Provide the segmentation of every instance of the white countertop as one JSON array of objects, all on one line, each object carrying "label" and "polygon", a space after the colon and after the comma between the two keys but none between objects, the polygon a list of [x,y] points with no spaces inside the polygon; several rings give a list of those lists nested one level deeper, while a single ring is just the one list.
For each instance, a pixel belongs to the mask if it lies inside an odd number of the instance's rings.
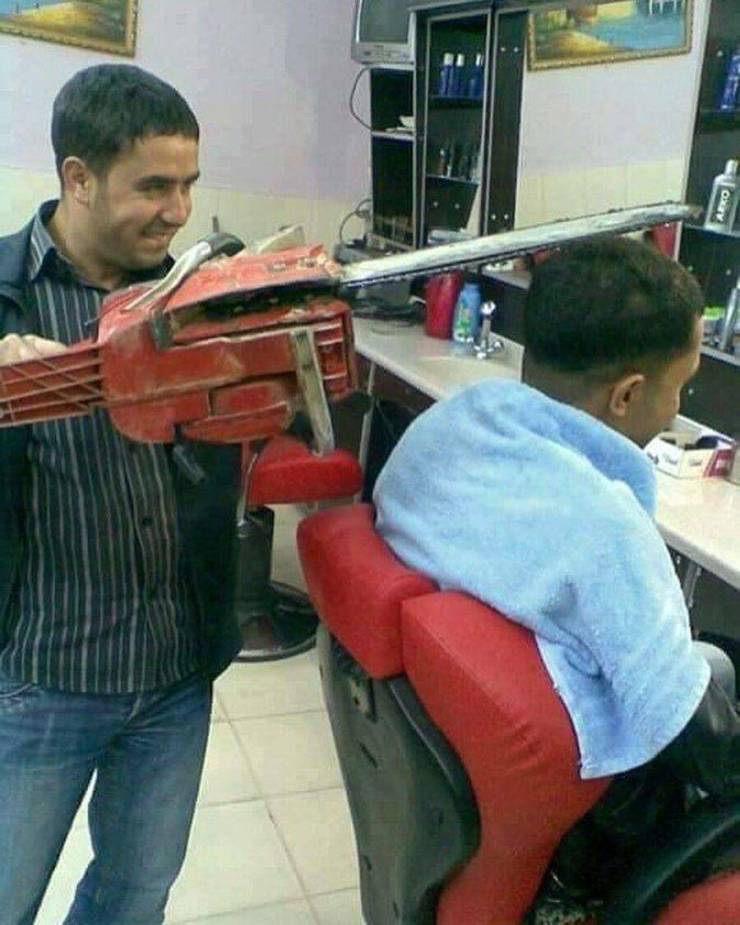
[{"label": "white countertop", "polygon": [[[356,318],[354,324],[357,352],[436,400],[448,397],[463,388],[489,376],[520,379],[523,350],[521,345],[503,338],[504,352],[489,360],[478,360],[468,355],[460,356],[460,347],[450,342],[427,337],[419,326]],[[722,479],[678,479],[658,471],[658,497],[657,524],[666,542],[674,549],[740,590],[740,488]]]},{"label": "white countertop", "polygon": [[358,353],[394,374],[434,399],[446,398],[465,387],[489,376],[520,380],[523,348],[517,343],[501,338],[505,346],[504,352],[489,360],[479,360],[469,355],[469,351],[461,352],[460,346],[450,341],[427,337],[419,325],[355,318],[353,322]]}]

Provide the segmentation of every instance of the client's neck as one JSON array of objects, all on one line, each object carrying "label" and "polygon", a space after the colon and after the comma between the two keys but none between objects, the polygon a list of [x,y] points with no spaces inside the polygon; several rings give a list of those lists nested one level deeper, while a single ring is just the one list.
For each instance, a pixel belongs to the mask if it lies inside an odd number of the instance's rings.
[{"label": "client's neck", "polygon": [[524,383],[555,400],[582,410],[602,420],[603,402],[601,390],[586,373],[562,371],[538,362],[525,352],[522,377]]}]

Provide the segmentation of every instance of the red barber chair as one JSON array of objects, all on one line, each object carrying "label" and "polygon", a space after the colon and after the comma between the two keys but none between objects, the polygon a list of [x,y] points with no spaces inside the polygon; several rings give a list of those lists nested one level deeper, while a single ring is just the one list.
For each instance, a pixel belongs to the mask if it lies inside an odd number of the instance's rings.
[{"label": "red barber chair", "polygon": [[[318,641],[323,685],[354,824],[359,859],[363,914],[368,925],[519,925],[533,921],[533,904],[555,849],[565,834],[608,788],[609,779],[582,781],[577,774],[578,751],[570,720],[548,677],[532,634],[465,594],[438,592],[430,580],[402,566],[375,531],[371,506],[358,505],[316,513],[298,525],[298,546],[310,594],[322,621]],[[705,804],[641,857],[639,869],[625,879],[594,920],[599,925],[734,925],[740,922],[740,872],[710,876],[712,858],[740,841],[740,808]]]},{"label": "red barber chair", "polygon": [[323,456],[315,455],[303,441],[291,436],[275,436],[256,452],[245,447],[243,464],[245,485],[242,506],[237,518],[239,558],[236,598],[237,615],[242,629],[243,646],[236,660],[248,662],[275,660],[299,654],[314,646],[318,619],[307,595],[297,589],[271,579],[274,513],[268,505],[306,503],[347,498],[357,493],[362,486],[362,471],[356,458],[345,450],[337,449]]}]

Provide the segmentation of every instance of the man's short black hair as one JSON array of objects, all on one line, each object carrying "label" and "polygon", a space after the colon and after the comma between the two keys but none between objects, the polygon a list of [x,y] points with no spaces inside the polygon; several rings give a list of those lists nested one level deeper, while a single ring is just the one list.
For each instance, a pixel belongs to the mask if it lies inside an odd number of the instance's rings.
[{"label": "man's short black hair", "polygon": [[690,349],[697,317],[703,313],[704,301],[700,287],[688,271],[650,246],[627,238],[609,238],[572,246],[556,253],[536,269],[525,304],[525,347],[531,358],[541,365],[563,373],[622,372],[641,360],[667,360]]},{"label": "man's short black hair", "polygon": [[140,139],[156,135],[178,135],[199,140],[199,126],[195,116],[184,98],[172,87],[152,74],[135,66],[104,64],[85,69],[77,73],[62,87],[55,100],[52,113],[51,136],[58,174],[61,180],[61,167],[67,157],[74,156],[80,158],[96,173],[105,174],[115,159]]}]

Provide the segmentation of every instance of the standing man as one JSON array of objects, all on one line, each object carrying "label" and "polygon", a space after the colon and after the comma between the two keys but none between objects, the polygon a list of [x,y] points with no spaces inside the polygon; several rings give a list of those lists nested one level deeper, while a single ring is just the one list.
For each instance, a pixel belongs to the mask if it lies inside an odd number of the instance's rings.
[{"label": "standing man", "polygon": [[[0,431],[0,909],[1,925],[31,925],[67,834],[93,773],[98,772],[88,814],[94,857],[79,885],[65,925],[155,925],[162,922],[168,894],[183,862],[203,764],[211,707],[211,682],[240,649],[240,635],[231,610],[234,516],[239,486],[239,448],[187,444],[191,464],[181,469],[170,446],[137,444],[115,432],[104,410],[90,416]],[[87,336],[107,292],[134,282],[162,276],[170,266],[169,244],[191,213],[190,189],[198,178],[199,125],[188,104],[171,86],[134,66],[102,65],[79,72],[61,89],[53,107],[52,140],[61,187],[61,200],[44,203],[24,230],[0,240],[0,364],[57,350]]]}]

